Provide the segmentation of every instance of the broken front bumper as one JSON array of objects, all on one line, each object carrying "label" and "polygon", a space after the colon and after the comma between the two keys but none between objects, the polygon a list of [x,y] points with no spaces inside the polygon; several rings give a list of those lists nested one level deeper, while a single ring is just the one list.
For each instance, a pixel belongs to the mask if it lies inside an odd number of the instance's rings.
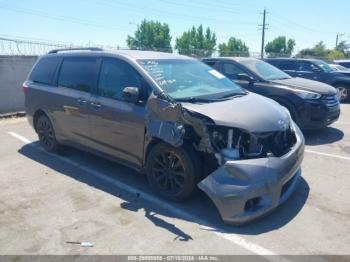
[{"label": "broken front bumper", "polygon": [[300,166],[303,158],[304,150],[304,138],[299,128],[293,122],[293,128],[296,134],[297,140],[291,151],[281,157],[272,157],[255,159],[232,161],[227,162],[203,180],[198,184],[199,188],[205,192],[212,200],[216,206],[224,222],[234,224],[242,224],[255,219],[267,213],[281,204],[291,195],[299,181],[301,174]]}]

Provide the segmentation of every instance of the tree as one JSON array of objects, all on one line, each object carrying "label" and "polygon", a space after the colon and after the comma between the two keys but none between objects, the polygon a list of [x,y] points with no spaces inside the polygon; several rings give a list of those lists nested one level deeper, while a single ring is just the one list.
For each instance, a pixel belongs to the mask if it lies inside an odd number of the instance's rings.
[{"label": "tree", "polygon": [[297,56],[304,57],[310,56],[313,57],[323,58],[327,57],[328,53],[331,51],[327,49],[323,41],[318,42],[315,46],[311,48],[307,48],[300,51]]},{"label": "tree", "polygon": [[330,60],[341,59],[345,57],[344,53],[338,50],[334,49],[335,50],[331,50],[328,55],[327,58]]},{"label": "tree", "polygon": [[231,37],[227,43],[228,44],[224,43],[219,44],[218,49],[219,47],[219,52],[220,56],[249,56],[249,49],[243,41],[234,37]]},{"label": "tree", "polygon": [[128,35],[127,44],[130,49],[151,50],[161,51],[168,52],[172,52],[170,30],[168,24],[164,23],[163,24],[157,21],[147,21],[145,18],[138,27],[137,25],[137,29],[133,36]]},{"label": "tree", "polygon": [[193,25],[192,28],[186,32],[183,33],[180,37],[176,38],[176,43],[175,47],[178,51],[181,54],[199,57],[206,57],[211,55],[214,51],[216,44],[216,37],[215,33],[210,30],[209,26],[206,30],[204,35],[203,26],[201,24],[197,29]]},{"label": "tree", "polygon": [[294,39],[289,39],[287,40],[285,36],[280,36],[276,38],[268,43],[267,44],[265,48],[265,51],[270,57],[275,56],[291,56],[292,53],[296,44]]},{"label": "tree", "polygon": [[346,41],[343,41],[339,42],[339,43],[335,49],[336,50],[341,52],[341,54],[342,52],[344,56],[349,56],[350,54],[350,43],[349,45]]}]

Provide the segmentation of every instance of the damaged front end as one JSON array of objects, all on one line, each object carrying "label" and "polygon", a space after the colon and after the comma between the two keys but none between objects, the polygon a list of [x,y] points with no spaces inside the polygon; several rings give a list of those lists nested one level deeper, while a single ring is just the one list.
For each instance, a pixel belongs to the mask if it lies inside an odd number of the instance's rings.
[{"label": "damaged front end", "polygon": [[232,127],[216,123],[212,118],[179,103],[169,101],[152,95],[147,102],[146,136],[149,140],[156,138],[164,141],[175,147],[179,147],[186,141],[190,143],[202,157],[211,158],[211,165],[208,173],[204,179],[198,183],[198,187],[208,195],[216,206],[225,223],[241,224],[252,220],[270,211],[286,200],[294,190],[301,174],[300,167],[303,158],[304,148],[304,138],[299,128],[291,121],[282,121],[280,127],[266,132],[259,130],[250,131],[240,126],[234,127],[236,122],[232,121]]}]

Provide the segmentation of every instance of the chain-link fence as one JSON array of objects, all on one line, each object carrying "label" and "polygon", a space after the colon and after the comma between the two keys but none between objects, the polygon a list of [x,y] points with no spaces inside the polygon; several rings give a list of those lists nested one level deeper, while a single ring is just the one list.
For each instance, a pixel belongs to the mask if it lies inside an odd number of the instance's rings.
[{"label": "chain-link fence", "polygon": [[[101,48],[107,51],[124,50],[129,48],[117,46],[88,43],[83,45],[82,44],[78,45],[78,44],[58,42],[46,41],[36,41],[24,39],[8,38],[4,37],[0,37],[0,55],[17,56],[37,56],[42,55],[48,53],[51,49],[72,48],[80,48],[92,46]],[[214,50],[198,49],[193,48],[189,49],[180,49],[182,50],[163,48],[156,48],[152,49],[148,48],[147,47],[139,50],[148,50],[164,52],[175,53],[179,53],[185,55],[199,58],[206,57],[211,57],[220,56],[219,50],[215,49]],[[248,56],[257,58],[261,57],[259,52],[229,52],[225,51],[225,56],[231,56],[246,57]]]},{"label": "chain-link fence", "polygon": [[[18,39],[14,38],[0,37],[0,55],[17,56],[39,56],[48,53],[51,49],[72,48],[80,48],[93,46],[101,48],[107,51],[125,50],[129,48],[124,47],[91,43],[83,44],[77,44],[60,42],[46,41],[37,41],[25,39]],[[216,49],[212,50],[200,49],[182,49],[156,48],[153,49],[145,48],[139,50],[148,50],[173,53],[178,53],[189,56],[198,58],[209,57],[217,57],[221,55],[220,50]],[[261,58],[261,52],[236,52],[238,51],[230,52],[226,50],[222,56],[243,57],[248,57]],[[282,53],[270,53],[265,55],[265,57],[294,57],[294,55]],[[303,56],[303,58],[312,58],[319,59],[331,62],[331,60],[327,57]]]}]

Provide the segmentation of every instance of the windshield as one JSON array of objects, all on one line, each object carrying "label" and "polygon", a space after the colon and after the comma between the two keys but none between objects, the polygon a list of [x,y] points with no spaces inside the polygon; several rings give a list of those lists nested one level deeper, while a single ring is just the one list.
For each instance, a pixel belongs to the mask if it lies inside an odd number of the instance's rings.
[{"label": "windshield", "polygon": [[165,92],[172,98],[176,100],[182,100],[198,98],[212,100],[237,95],[245,94],[245,92],[237,85],[220,73],[205,64],[195,60],[167,59],[161,59],[157,60],[138,60],[138,62],[150,75]]},{"label": "windshield", "polygon": [[325,72],[332,72],[337,70],[334,69],[328,64],[322,61],[318,60],[318,61],[313,62],[318,66]]},{"label": "windshield", "polygon": [[257,75],[263,79],[267,81],[284,79],[291,78],[290,76],[279,69],[263,61],[259,60],[255,60],[250,60],[243,61],[239,62],[241,63]]}]

